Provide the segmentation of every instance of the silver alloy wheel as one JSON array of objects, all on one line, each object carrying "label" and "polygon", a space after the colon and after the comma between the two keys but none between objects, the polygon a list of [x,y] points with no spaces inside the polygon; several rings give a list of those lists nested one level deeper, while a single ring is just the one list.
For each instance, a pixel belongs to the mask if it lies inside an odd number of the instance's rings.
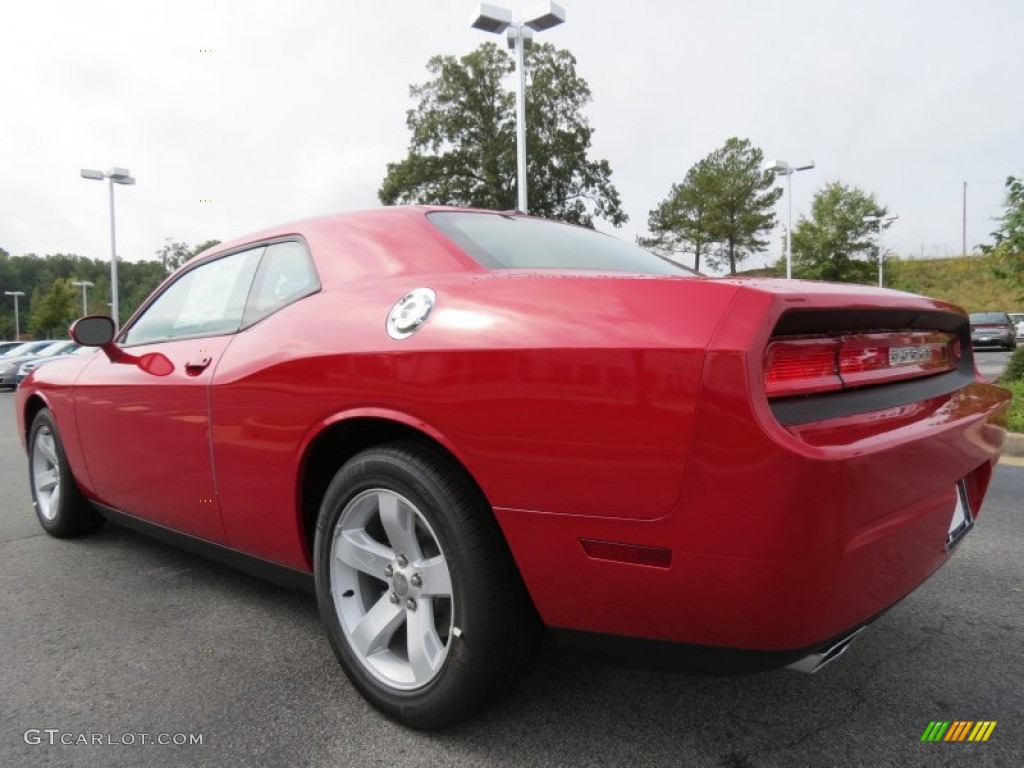
[{"label": "silver alloy wheel", "polygon": [[454,600],[450,571],[436,534],[417,507],[398,493],[385,489],[370,489],[355,496],[341,512],[333,534],[330,557],[331,596],[346,641],[366,671],[391,688],[408,691],[424,687],[439,674],[445,662],[453,635]]},{"label": "silver alloy wheel", "polygon": [[52,522],[56,517],[60,502],[61,482],[59,463],[54,435],[48,426],[42,425],[35,431],[32,449],[32,480],[35,499],[38,511],[45,520]]}]

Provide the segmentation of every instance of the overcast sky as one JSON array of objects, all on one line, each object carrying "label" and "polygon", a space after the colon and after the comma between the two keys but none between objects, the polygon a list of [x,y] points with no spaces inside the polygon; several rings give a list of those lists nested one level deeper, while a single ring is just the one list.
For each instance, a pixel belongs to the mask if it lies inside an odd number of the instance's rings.
[{"label": "overcast sky", "polygon": [[[472,0],[37,0],[6,1],[0,7],[0,246],[13,254],[63,252],[108,259],[107,195],[102,184],[79,178],[79,168],[126,167],[138,180],[136,187],[117,187],[118,253],[128,260],[151,258],[167,237],[195,244],[210,238],[226,239],[281,222],[339,210],[375,207],[386,163],[405,156],[408,85],[427,80],[426,61],[436,53],[462,55],[493,36],[469,28]],[[987,241],[1003,202],[1003,179],[1024,172],[1024,0],[654,0],[648,1],[564,0],[568,21],[538,38],[571,50],[594,95],[587,114],[596,130],[591,156],[609,160],[630,221],[620,232],[630,238],[645,232],[648,213],[695,162],[733,136],[749,138],[771,158],[816,162],[818,168],[794,176],[794,220],[809,207],[811,196],[825,181],[840,180],[872,192],[900,218],[886,234],[886,245],[905,255],[944,255],[960,252],[963,181],[968,186],[968,246]],[[537,3],[507,0],[496,3],[521,12]],[[779,232],[772,239],[772,257],[780,252]]]}]

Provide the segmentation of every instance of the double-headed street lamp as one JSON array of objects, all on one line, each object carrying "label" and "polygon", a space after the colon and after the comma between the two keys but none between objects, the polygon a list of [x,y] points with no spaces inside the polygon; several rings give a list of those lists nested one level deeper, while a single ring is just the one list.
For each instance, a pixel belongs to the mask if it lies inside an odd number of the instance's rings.
[{"label": "double-headed street lamp", "polygon": [[772,171],[777,175],[785,175],[787,180],[788,222],[786,244],[786,279],[792,279],[792,189],[791,183],[792,175],[797,172],[815,168],[814,160],[802,165],[793,165],[783,160],[773,160],[766,163],[766,170]]},{"label": "double-headed street lamp", "polygon": [[111,309],[115,327],[119,324],[118,288],[115,226],[114,203],[114,184],[132,185],[136,182],[127,169],[114,167],[105,172],[88,169],[81,169],[80,173],[83,178],[102,181],[106,178],[109,182],[109,202],[111,245]]},{"label": "double-headed street lamp", "polygon": [[878,247],[878,283],[879,287],[883,287],[884,278],[883,269],[882,234],[885,226],[898,219],[900,215],[882,216],[873,214],[863,217],[862,222],[872,224],[877,224],[878,230],[877,249]]},{"label": "double-headed street lamp", "polygon": [[524,213],[528,212],[526,152],[525,82],[524,49],[532,43],[533,31],[540,32],[563,23],[566,18],[564,7],[549,1],[527,13],[525,20],[515,21],[510,10],[487,3],[481,3],[475,12],[471,26],[490,33],[501,34],[507,30],[508,47],[515,50],[516,64],[517,188],[518,199],[517,208]]},{"label": "double-headed street lamp", "polygon": [[24,292],[18,291],[4,291],[5,295],[14,297],[16,328],[16,340],[20,340],[20,327],[19,306],[18,301],[20,297],[25,295]]},{"label": "double-headed street lamp", "polygon": [[87,293],[87,288],[94,287],[94,283],[87,281],[72,281],[71,285],[82,288],[83,317],[88,314]]}]

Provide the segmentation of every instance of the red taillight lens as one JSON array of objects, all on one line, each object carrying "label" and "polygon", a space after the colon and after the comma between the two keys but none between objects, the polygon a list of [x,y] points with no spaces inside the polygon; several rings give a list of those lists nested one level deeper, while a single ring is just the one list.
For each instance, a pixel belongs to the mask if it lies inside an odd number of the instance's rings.
[{"label": "red taillight lens", "polygon": [[772,342],[766,349],[764,379],[767,394],[774,397],[788,395],[817,393],[842,389],[842,383],[837,370],[837,357],[840,347],[838,339],[798,339]]},{"label": "red taillight lens", "polygon": [[953,334],[933,332],[892,332],[884,333],[848,335],[834,338],[811,338],[778,340],[770,343],[765,354],[764,385],[769,398],[825,392],[874,384],[886,383],[948,371],[958,367],[961,353],[959,340]]}]

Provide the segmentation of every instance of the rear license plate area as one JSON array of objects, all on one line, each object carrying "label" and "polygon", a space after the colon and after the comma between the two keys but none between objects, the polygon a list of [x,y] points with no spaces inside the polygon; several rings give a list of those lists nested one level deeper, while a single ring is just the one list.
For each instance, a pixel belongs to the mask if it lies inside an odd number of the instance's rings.
[{"label": "rear license plate area", "polygon": [[970,508],[966,485],[964,480],[960,480],[955,485],[956,502],[949,525],[945,547],[947,551],[953,549],[971,529],[974,523],[974,517]]}]

